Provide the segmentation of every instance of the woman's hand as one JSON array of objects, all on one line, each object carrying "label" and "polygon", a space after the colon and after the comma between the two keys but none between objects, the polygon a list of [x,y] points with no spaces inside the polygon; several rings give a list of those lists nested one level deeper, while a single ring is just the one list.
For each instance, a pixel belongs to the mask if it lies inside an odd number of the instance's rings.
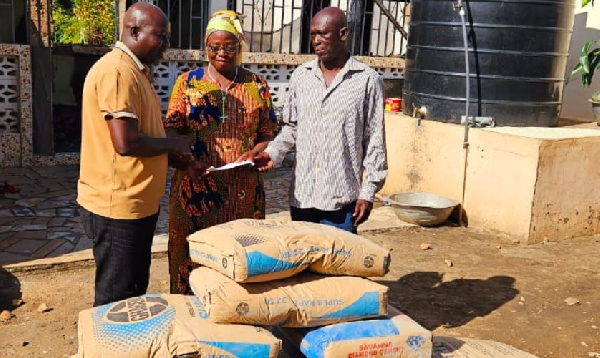
[{"label": "woman's hand", "polygon": [[209,174],[208,170],[207,172],[207,167],[205,166],[201,163],[197,161],[194,161],[189,164],[186,169],[187,174],[194,182],[198,181],[203,177]]}]

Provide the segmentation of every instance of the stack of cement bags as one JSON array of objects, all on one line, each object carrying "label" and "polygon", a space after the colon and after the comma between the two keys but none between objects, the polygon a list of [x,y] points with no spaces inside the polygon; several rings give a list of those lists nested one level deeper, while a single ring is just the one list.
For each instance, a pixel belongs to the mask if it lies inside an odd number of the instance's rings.
[{"label": "stack of cement bags", "polygon": [[389,251],[366,239],[329,226],[309,223],[274,220],[238,220],[199,231],[188,238],[192,260],[204,266],[193,271],[190,277],[190,284],[194,293],[205,309],[210,321],[219,324],[238,324],[270,327],[272,331],[284,341],[284,346],[291,355],[298,349],[307,357],[346,357],[353,358],[373,356],[402,357],[431,357],[431,333],[406,316],[387,305],[387,287],[369,280],[363,277],[382,277],[387,273],[390,262]]},{"label": "stack of cement bags", "polygon": [[387,273],[390,262],[389,252],[368,240],[332,227],[310,223],[270,220],[239,220],[197,232],[188,238],[192,260],[204,266],[192,271],[190,283],[196,296],[149,294],[82,311],[79,315],[78,329],[79,343],[78,357],[177,357],[274,358],[279,355],[296,358],[303,355],[309,358],[407,357],[459,358],[534,357],[502,343],[461,338],[434,337],[432,346],[432,334],[410,318],[387,304],[387,287],[362,277],[382,277]]},{"label": "stack of cement bags", "polygon": [[344,357],[353,358],[373,356],[402,357],[431,357],[431,333],[406,316],[387,306],[387,287],[371,281],[363,277],[382,277],[387,273],[390,262],[389,251],[363,238],[332,227],[310,223],[268,220],[239,220],[199,231],[188,238],[192,260],[204,266],[193,271],[189,280],[195,296],[149,294],[79,312],[79,357],[201,357],[276,358],[283,348],[293,356],[298,356],[298,351],[309,357]]}]

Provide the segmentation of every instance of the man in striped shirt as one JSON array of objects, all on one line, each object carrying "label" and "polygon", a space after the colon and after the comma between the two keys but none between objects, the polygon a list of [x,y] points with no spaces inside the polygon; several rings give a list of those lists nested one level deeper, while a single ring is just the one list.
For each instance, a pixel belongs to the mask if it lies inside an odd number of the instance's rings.
[{"label": "man in striped shirt", "polygon": [[293,180],[290,191],[291,220],[315,222],[331,225],[356,233],[358,226],[368,218],[375,193],[382,187],[387,173],[387,167],[384,132],[382,79],[376,72],[350,55],[346,44],[349,34],[345,15],[339,8],[329,7],[316,14],[311,23],[311,40],[317,59],[304,64],[295,70],[290,79],[289,95],[283,113],[284,126],[279,134],[262,153],[255,156],[254,161],[259,170],[264,171],[280,165],[288,151],[296,146],[296,161]]}]

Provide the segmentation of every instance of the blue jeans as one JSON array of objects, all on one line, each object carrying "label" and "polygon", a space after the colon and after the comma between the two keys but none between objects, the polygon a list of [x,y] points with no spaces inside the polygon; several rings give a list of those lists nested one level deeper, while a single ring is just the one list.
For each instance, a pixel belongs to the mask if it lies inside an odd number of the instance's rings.
[{"label": "blue jeans", "polygon": [[290,207],[290,213],[293,221],[301,221],[325,224],[326,225],[332,226],[357,234],[357,228],[353,224],[353,218],[352,216],[354,212],[356,203],[352,203],[348,204],[337,210],[333,211],[327,211],[311,208],[301,209],[303,208]]}]

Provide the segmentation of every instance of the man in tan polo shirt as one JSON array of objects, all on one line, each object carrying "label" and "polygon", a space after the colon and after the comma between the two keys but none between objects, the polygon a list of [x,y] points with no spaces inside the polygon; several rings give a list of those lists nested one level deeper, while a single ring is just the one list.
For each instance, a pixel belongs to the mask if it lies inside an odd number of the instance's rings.
[{"label": "man in tan polo shirt", "polygon": [[162,115],[160,102],[151,82],[151,74],[148,66],[159,60],[169,45],[168,20],[160,8],[144,3],[136,3],[126,11],[120,43],[93,66],[86,77],[83,93],[81,161],[78,188],[78,201],[82,208],[82,218],[86,234],[93,242],[93,252],[96,264],[95,291],[94,306],[144,294],[148,286],[151,255],[151,244],[158,217],[160,199],[165,191],[168,154],[183,155],[190,152],[190,141],[185,137],[166,137],[161,120]]}]

